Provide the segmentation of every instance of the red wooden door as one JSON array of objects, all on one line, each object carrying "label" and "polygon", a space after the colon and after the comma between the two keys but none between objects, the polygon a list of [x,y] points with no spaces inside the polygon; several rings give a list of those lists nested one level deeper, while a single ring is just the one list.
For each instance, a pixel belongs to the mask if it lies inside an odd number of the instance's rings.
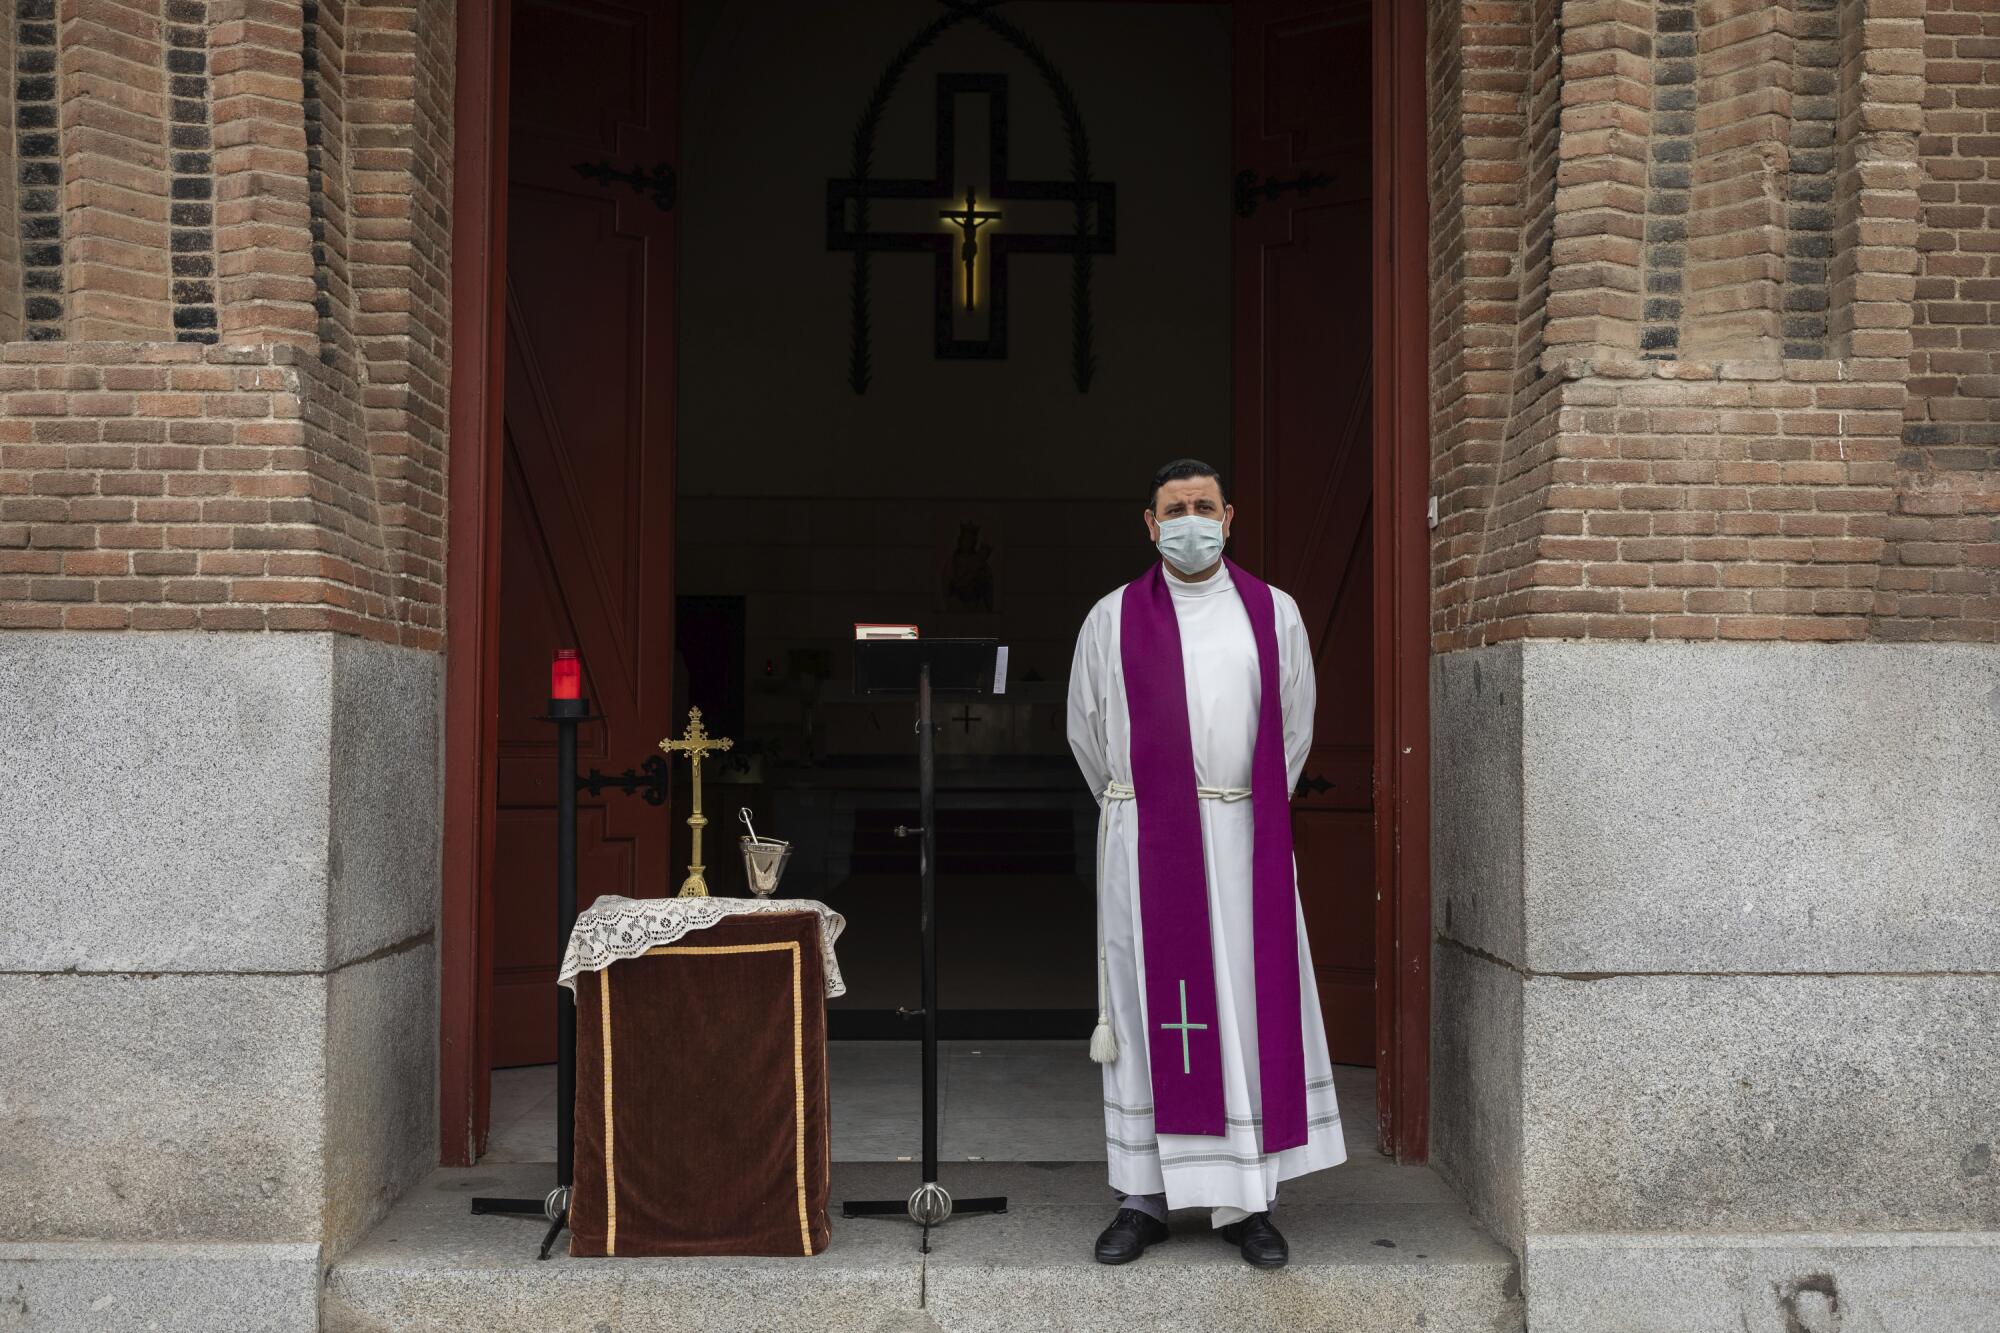
[{"label": "red wooden door", "polygon": [[[500,633],[500,734],[493,907],[492,1065],[540,1063],[554,1060],[555,940],[553,730],[544,722],[552,650],[574,646],[583,661],[585,690],[602,719],[579,732],[579,766],[621,771],[644,760],[671,729],[674,214],[646,192],[584,176],[579,164],[645,173],[678,160],[679,5],[660,0],[515,0],[512,11]],[[605,893],[658,895],[668,879],[667,812],[630,796],[584,797],[578,809],[578,905]]]},{"label": "red wooden door", "polygon": [[1315,737],[1294,808],[1294,836],[1303,903],[1332,1058],[1340,1063],[1376,1064],[1371,507],[1371,10],[1366,0],[1236,0],[1234,85],[1237,210],[1233,263],[1235,368],[1234,547],[1239,559],[1297,598],[1314,649],[1318,686]]}]

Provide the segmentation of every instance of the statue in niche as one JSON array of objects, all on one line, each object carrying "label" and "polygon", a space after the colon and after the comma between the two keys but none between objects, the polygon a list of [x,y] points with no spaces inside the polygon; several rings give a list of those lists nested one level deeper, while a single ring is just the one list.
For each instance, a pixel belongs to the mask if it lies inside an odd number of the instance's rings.
[{"label": "statue in niche", "polygon": [[944,577],[946,608],[951,611],[991,612],[994,608],[994,580],[991,562],[992,546],[981,539],[979,524],[965,519],[960,525],[956,543],[948,559]]}]

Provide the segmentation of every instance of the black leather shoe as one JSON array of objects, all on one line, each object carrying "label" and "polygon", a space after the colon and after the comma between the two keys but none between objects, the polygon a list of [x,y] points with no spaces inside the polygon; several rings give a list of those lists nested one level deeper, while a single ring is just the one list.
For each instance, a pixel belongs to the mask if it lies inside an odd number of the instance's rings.
[{"label": "black leather shoe", "polygon": [[1287,1263],[1289,1254],[1287,1242],[1272,1223],[1268,1212],[1258,1212],[1243,1220],[1217,1229],[1218,1234],[1227,1242],[1239,1246],[1244,1261],[1261,1268],[1281,1268]]},{"label": "black leather shoe", "polygon": [[1127,1263],[1139,1257],[1149,1245],[1167,1240],[1171,1233],[1166,1225],[1148,1214],[1132,1208],[1121,1208],[1112,1222],[1097,1239],[1094,1254],[1097,1262],[1114,1265]]}]

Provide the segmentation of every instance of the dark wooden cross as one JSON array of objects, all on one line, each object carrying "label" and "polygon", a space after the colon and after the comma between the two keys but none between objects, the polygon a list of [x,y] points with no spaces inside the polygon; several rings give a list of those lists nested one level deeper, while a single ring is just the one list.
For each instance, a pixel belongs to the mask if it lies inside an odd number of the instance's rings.
[{"label": "dark wooden cross", "polygon": [[980,716],[972,713],[968,705],[961,707],[960,714],[950,719],[961,724],[963,732],[969,734],[972,725],[981,720]]},{"label": "dark wooden cross", "polygon": [[[1017,254],[1110,254],[1115,249],[1115,187],[1110,182],[1013,179],[1009,173],[1008,78],[999,74],[948,73],[937,76],[935,174],[928,178],[835,178],[827,183],[827,241],[830,250],[881,253],[930,253],[933,257],[936,356],[948,359],[1004,359],[1007,355],[1009,258]],[[959,220],[972,211],[971,170],[960,172],[957,120],[958,100],[963,95],[983,96],[987,104],[985,189],[980,192],[990,205],[1052,202],[1067,206],[1043,210],[1044,230],[1025,223],[1019,207],[1009,208],[1009,221],[1002,226],[997,212],[977,223]],[[966,310],[976,310],[975,290],[971,286],[975,233],[981,225],[989,228],[983,244],[990,257],[985,271],[990,290],[983,330],[960,331],[955,296],[961,264],[968,282]],[[872,221],[865,230],[857,224],[861,202],[888,204],[894,201],[930,201],[938,219],[925,229],[898,229]],[[1086,207],[1085,226],[1080,234],[1075,224],[1077,201]],[[966,196],[966,210],[956,208],[961,192]]]}]

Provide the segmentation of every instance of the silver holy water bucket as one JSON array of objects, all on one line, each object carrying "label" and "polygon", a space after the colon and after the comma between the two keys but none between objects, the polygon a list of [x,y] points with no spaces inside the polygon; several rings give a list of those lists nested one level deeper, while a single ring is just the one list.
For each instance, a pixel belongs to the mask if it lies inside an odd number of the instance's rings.
[{"label": "silver holy water bucket", "polygon": [[747,884],[751,891],[760,898],[769,898],[776,889],[792,851],[792,844],[787,841],[745,835],[740,837]]}]

